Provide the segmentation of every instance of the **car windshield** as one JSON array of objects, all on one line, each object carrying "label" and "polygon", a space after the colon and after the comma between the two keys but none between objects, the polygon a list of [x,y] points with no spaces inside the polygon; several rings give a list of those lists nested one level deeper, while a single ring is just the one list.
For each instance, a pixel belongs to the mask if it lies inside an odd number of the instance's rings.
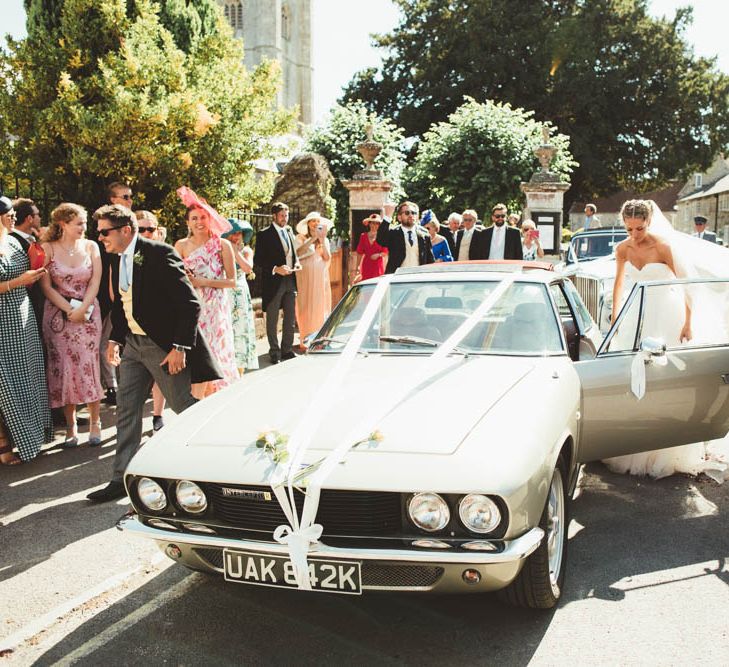
[{"label": "car windshield", "polygon": [[[479,306],[499,285],[499,280],[473,281],[394,282],[388,286],[365,336],[361,349],[367,352],[432,354]],[[563,349],[558,323],[545,285],[540,283],[514,282],[494,304],[475,323],[456,349],[455,353],[538,355],[562,353]],[[351,336],[375,290],[375,283],[353,287],[345,296],[317,335],[310,347],[311,352],[340,352]]]},{"label": "car windshield", "polygon": [[606,230],[605,233],[594,235],[578,236],[571,241],[570,252],[570,261],[584,261],[612,255],[614,251],[615,246],[627,237],[627,235],[624,229],[616,228],[613,230]]}]

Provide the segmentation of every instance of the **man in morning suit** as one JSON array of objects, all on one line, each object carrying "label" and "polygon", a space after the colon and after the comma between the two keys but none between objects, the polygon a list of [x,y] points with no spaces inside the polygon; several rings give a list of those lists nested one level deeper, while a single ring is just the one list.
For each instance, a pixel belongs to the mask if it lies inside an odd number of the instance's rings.
[{"label": "man in morning suit", "polygon": [[491,217],[492,225],[484,230],[484,243],[486,251],[485,259],[497,259],[518,260],[523,259],[523,251],[520,231],[505,224],[507,213],[507,207],[503,204],[498,204],[493,207]]},{"label": "man in morning suit", "polygon": [[[297,292],[295,276],[295,271],[301,267],[296,252],[292,230],[288,225],[289,207],[280,201],[271,206],[272,224],[257,235],[256,240],[255,264],[260,268],[258,272],[262,277],[262,307],[266,315],[266,329],[269,346],[269,356],[272,364],[294,358],[293,345],[295,321],[295,304]],[[278,338],[278,326],[279,310],[283,310],[282,335],[280,345]]]},{"label": "man in morning suit", "polygon": [[476,225],[478,218],[476,211],[471,209],[463,210],[462,217],[463,228],[457,233],[455,241],[456,251],[454,255],[454,261],[463,261],[485,259],[487,258],[487,250],[485,244],[485,230],[479,229]]},{"label": "man in morning suit", "polygon": [[397,207],[397,219],[399,224],[394,227],[384,224],[380,225],[377,235],[377,242],[384,247],[388,248],[388,260],[385,273],[389,274],[395,272],[397,268],[418,266],[433,263],[434,259],[429,234],[417,223],[419,218],[419,206],[406,200]]},{"label": "man in morning suit", "polygon": [[457,257],[456,248],[456,239],[458,231],[461,229],[462,223],[462,215],[456,212],[452,212],[449,216],[445,225],[441,225],[440,234],[446,238],[451,254],[454,259]]},{"label": "man in morning suit", "polygon": [[699,215],[694,217],[695,231],[692,235],[704,240],[714,243],[716,243],[716,234],[713,232],[705,230],[708,222],[706,217]]},{"label": "man in morning suit", "polygon": [[[20,198],[13,201],[13,207],[16,213],[16,221],[14,230],[9,234],[18,240],[27,255],[32,244],[37,243],[40,235],[41,219],[38,207],[32,199]],[[28,287],[28,294],[40,329],[42,323],[45,298],[39,282]]]},{"label": "man in morning suit", "polygon": [[[153,382],[157,382],[171,408],[178,414],[197,402],[191,393],[191,383],[218,379],[222,376],[198,327],[200,304],[196,293],[186,276],[182,260],[170,246],[138,236],[137,219],[129,208],[116,204],[103,206],[94,214],[98,227],[99,238],[108,253],[119,254],[118,288],[120,297],[112,303],[112,329],[106,355],[113,366],[120,365],[120,381],[117,393],[117,443],[112,480],[107,486],[88,495],[88,499],[94,502],[103,502],[126,496],[122,475],[141,442],[143,409]],[[124,348],[120,359],[119,347]]]}]

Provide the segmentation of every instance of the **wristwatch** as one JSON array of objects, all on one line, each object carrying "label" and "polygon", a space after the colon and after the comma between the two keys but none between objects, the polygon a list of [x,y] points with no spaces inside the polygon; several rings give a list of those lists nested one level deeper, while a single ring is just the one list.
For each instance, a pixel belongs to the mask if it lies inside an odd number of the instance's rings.
[{"label": "wristwatch", "polygon": [[179,352],[186,353],[186,352],[188,348],[187,348],[184,346],[176,344],[173,344],[173,349]]}]

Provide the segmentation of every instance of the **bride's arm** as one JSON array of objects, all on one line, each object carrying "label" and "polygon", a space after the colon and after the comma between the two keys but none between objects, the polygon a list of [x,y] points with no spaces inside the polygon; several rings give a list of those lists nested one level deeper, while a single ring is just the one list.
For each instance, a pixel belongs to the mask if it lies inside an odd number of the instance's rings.
[{"label": "bride's arm", "polygon": [[616,249],[616,274],[614,283],[611,320],[611,324],[615,322],[618,313],[620,308],[624,281],[625,261],[625,251],[621,243]]}]

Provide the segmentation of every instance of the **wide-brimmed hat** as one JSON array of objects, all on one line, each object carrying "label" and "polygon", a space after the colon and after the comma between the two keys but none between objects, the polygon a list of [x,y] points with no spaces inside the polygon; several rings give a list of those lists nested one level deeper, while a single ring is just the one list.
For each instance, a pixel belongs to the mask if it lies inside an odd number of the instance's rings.
[{"label": "wide-brimmed hat", "polygon": [[222,238],[227,238],[236,233],[241,233],[245,244],[249,244],[254,234],[254,230],[251,224],[247,221],[234,218],[229,218],[227,219],[231,226],[231,230],[222,234]]},{"label": "wide-brimmed hat", "polygon": [[0,215],[6,215],[9,211],[13,210],[13,206],[12,201],[8,198],[3,195],[0,199]]},{"label": "wide-brimmed hat", "polygon": [[318,219],[320,223],[326,225],[327,229],[327,234],[333,225],[332,221],[324,217],[319,212],[313,211],[297,223],[296,228],[297,233],[305,236],[308,231],[308,222],[314,219]]},{"label": "wide-brimmed hat", "polygon": [[377,214],[372,214],[362,221],[363,225],[367,226],[371,223],[382,224],[383,220],[381,216]]}]

